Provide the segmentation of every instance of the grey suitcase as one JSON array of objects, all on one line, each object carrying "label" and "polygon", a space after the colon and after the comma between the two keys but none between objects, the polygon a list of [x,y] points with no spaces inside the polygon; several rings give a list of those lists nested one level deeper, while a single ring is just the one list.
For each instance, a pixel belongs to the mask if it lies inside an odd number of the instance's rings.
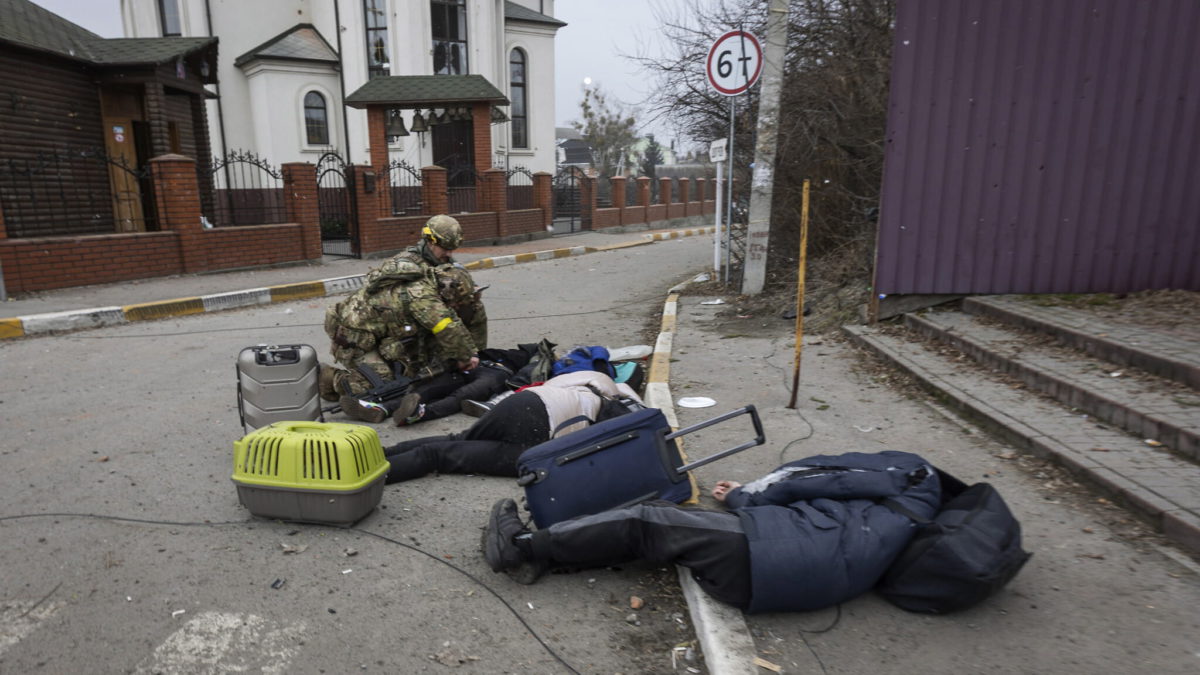
[{"label": "grey suitcase", "polygon": [[313,347],[304,344],[288,345],[260,345],[242,349],[237,360],[238,402],[239,415],[245,434],[278,421],[324,421],[318,384],[319,370],[317,355]]}]

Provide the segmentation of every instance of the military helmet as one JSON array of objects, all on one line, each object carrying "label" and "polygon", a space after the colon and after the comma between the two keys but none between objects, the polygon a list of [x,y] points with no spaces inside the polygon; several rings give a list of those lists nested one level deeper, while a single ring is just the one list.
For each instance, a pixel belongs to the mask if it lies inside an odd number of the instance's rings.
[{"label": "military helmet", "polygon": [[456,219],[447,215],[436,215],[428,220],[422,231],[422,237],[446,250],[454,250],[460,246],[462,239],[462,228]]},{"label": "military helmet", "polygon": [[451,263],[438,266],[435,270],[439,295],[446,304],[454,308],[464,307],[472,304],[474,299],[475,287],[472,277],[467,270],[456,264]]}]

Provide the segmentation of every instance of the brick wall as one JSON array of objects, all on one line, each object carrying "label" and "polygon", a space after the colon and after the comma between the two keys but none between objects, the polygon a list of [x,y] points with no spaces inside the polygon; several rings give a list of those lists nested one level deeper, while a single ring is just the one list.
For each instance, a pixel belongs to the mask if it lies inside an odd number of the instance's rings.
[{"label": "brick wall", "polygon": [[506,230],[508,235],[516,235],[540,233],[545,231],[547,223],[542,209],[534,209],[510,211],[507,214]]},{"label": "brick wall", "polygon": [[6,291],[11,294],[179,274],[182,270],[177,234],[168,232],[155,233],[130,233],[73,237],[22,238],[0,240],[0,259],[3,269]]}]

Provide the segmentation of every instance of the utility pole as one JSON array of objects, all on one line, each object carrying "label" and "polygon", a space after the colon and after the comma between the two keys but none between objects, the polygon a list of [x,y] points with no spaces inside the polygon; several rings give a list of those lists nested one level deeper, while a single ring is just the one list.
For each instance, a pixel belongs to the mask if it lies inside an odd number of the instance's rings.
[{"label": "utility pole", "polygon": [[741,293],[755,296],[763,290],[769,249],[770,217],[779,121],[779,107],[788,32],[788,0],[769,0],[766,43],[764,50],[762,83],[757,120],[757,137],[747,229],[747,240]]}]

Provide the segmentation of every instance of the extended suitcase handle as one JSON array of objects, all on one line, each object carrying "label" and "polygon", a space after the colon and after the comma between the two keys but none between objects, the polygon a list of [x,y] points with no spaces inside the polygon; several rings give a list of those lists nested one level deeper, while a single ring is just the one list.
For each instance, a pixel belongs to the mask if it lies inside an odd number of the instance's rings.
[{"label": "extended suitcase handle", "polygon": [[665,435],[663,441],[668,441],[706,428],[744,414],[750,414],[755,431],[756,438],[731,448],[716,453],[708,457],[688,463],[675,469],[677,477],[682,477],[688,472],[697,468],[752,447],[766,443],[762,423],[755,406],[751,404],[739,409],[718,416],[705,421]]}]

